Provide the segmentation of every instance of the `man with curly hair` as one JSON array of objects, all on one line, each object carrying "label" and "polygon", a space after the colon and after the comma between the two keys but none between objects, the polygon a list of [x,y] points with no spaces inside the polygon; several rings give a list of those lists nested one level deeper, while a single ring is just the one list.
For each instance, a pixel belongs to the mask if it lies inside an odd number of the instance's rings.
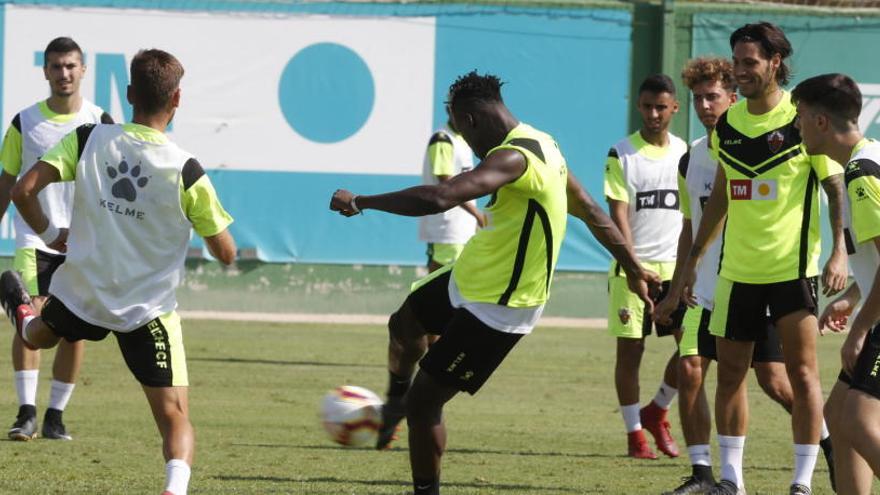
[{"label": "man with curly hair", "polygon": [[[424,185],[384,194],[359,196],[341,188],[333,194],[329,208],[347,217],[369,208],[407,216],[420,216],[445,211],[485,195],[492,195],[485,212],[488,225],[469,240],[457,261],[416,282],[410,295],[389,321],[389,388],[382,412],[383,422],[377,448],[387,448],[400,421],[406,416],[409,429],[409,452],[415,495],[436,495],[440,493],[440,465],[447,441],[442,406],[460,392],[476,393],[522,336],[531,332],[544,308],[566,226],[566,212],[578,217],[619,261],[634,291],[650,304],[647,285],[656,283],[656,275],[643,270],[635,259],[633,251],[613,222],[570,173],[554,138],[518,120],[502,101],[500,78],[473,72],[458,78],[450,87],[448,104],[454,124],[481,161],[478,167],[435,185]],[[428,350],[425,334],[443,335]]]}]

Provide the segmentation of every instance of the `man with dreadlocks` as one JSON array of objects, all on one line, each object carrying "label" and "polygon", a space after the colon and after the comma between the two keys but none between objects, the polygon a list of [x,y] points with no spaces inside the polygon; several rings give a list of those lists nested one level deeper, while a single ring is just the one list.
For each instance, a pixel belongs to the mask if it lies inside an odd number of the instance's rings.
[{"label": "man with dreadlocks", "polygon": [[[412,292],[389,321],[389,385],[377,449],[388,447],[399,422],[406,416],[409,429],[409,450],[415,495],[439,495],[440,464],[447,440],[442,415],[443,405],[461,391],[476,393],[522,336],[531,332],[543,310],[565,229],[567,212],[581,219],[596,237],[618,259],[633,290],[652,308],[647,287],[658,283],[657,275],[642,269],[618,228],[569,172],[554,138],[517,120],[503,102],[500,91],[502,84],[498,77],[471,72],[458,78],[450,87],[448,105],[453,123],[482,162],[475,168],[435,185],[423,185],[385,194],[359,196],[341,188],[334,193],[329,208],[349,217],[369,208],[407,216],[419,216],[441,212],[486,195],[492,195],[486,210],[488,225],[469,240],[457,261],[414,283]],[[428,350],[425,334],[443,335]]]}]

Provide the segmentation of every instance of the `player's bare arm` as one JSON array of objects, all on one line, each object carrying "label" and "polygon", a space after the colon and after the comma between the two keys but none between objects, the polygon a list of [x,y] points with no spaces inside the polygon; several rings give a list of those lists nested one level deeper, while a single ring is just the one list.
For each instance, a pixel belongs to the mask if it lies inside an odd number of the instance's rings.
[{"label": "player's bare arm", "polygon": [[[670,316],[679,306],[682,299],[683,291],[682,272],[692,245],[692,223],[690,219],[683,218],[681,232],[678,240],[677,251],[677,260],[668,292],[665,298],[656,305],[653,317],[655,320],[663,324],[671,324],[671,320]],[[695,301],[691,298],[684,301],[690,306],[695,306]]]},{"label": "player's bare arm", "polygon": [[[45,214],[38,200],[38,195],[48,184],[60,181],[60,174],[57,168],[43,161],[39,161],[25,174],[21,178],[12,189],[12,199],[20,215],[25,221],[38,235],[45,232],[50,225],[49,220]],[[57,249],[54,245],[59,239],[53,241],[46,241],[50,248]],[[66,229],[60,229],[59,238],[63,235],[66,241]]]},{"label": "player's bare arm", "polygon": [[[874,275],[872,288],[865,298],[862,307],[854,320],[849,333],[841,349],[842,368],[852,376],[856,362],[865,342],[865,338],[868,333],[880,320],[880,282],[880,269]],[[874,247],[880,250],[880,237],[874,239]]]},{"label": "player's bare arm", "polygon": [[836,174],[828,177],[822,181],[822,186],[828,198],[829,206],[829,217],[833,241],[832,253],[825,265],[822,275],[822,285],[823,293],[827,296],[834,295],[845,288],[848,278],[847,256],[843,230],[843,206],[845,195],[842,174]]},{"label": "player's bare arm", "polygon": [[693,288],[696,278],[696,268],[707,248],[720,233],[728,210],[727,185],[727,178],[723,168],[719,166],[717,169],[711,193],[704,209],[702,218],[681,274],[682,289],[685,297],[690,301],[693,297]]},{"label": "player's bare arm", "polygon": [[495,192],[504,185],[514,181],[526,171],[526,159],[520,152],[508,149],[501,149],[490,154],[474,169],[455,176],[436,185],[422,185],[384,194],[359,196],[343,189],[337,190],[331,198],[330,209],[346,216],[352,216],[365,209],[373,209],[406,216],[422,216],[446,211],[463,203]]},{"label": "player's bare arm", "polygon": [[[482,228],[486,226],[486,218],[482,213],[473,203],[469,202],[464,202],[458,206],[467,212],[476,219],[478,227]],[[452,177],[448,175],[435,175],[439,183],[447,181]]]},{"label": "player's bare arm", "polygon": [[627,282],[631,290],[638,295],[652,309],[653,303],[649,294],[659,287],[660,281],[659,277],[656,273],[642,269],[632,249],[632,245],[618,226],[583,188],[570,171],[567,178],[567,199],[568,213],[582,220],[596,238],[612,255],[620,264],[627,275]]},{"label": "player's bare arm", "polygon": [[231,234],[227,228],[215,235],[204,237],[204,240],[210,254],[216,259],[225,265],[229,265],[234,262],[236,254],[236,244]]},{"label": "player's bare arm", "polygon": [[3,170],[0,174],[0,219],[2,219],[6,212],[11,199],[11,192],[14,185],[16,184],[17,176],[12,175]]}]

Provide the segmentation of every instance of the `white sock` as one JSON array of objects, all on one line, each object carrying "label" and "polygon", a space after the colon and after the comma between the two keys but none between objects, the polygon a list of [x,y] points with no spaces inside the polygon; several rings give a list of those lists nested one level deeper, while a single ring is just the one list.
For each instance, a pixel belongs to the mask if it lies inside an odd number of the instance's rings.
[{"label": "white sock", "polygon": [[691,464],[692,465],[711,466],[711,453],[709,444],[699,444],[688,446],[688,452]]},{"label": "white sock", "polygon": [[630,405],[620,406],[620,408],[626,428],[627,433],[643,429],[640,421],[640,408],[638,403]]},{"label": "white sock", "polygon": [[824,440],[830,437],[830,433],[827,427],[827,425],[824,419],[823,419],[822,423],[822,427],[820,440]]},{"label": "white sock", "polygon": [[732,436],[718,435],[720,451],[721,479],[730,481],[736,484],[740,488],[744,486],[744,482],[742,472],[742,464],[744,448],[745,436]]},{"label": "white sock", "polygon": [[53,379],[51,383],[51,392],[48,407],[62,411],[63,411],[69,401],[75,387],[75,383],[69,383],[63,382]]},{"label": "white sock", "polygon": [[21,337],[29,344],[33,345],[33,343],[29,337],[28,329],[30,323],[36,316],[26,316],[22,321],[22,325],[23,331]]},{"label": "white sock", "polygon": [[172,459],[167,462],[166,467],[166,485],[165,490],[170,492],[175,495],[186,495],[191,472],[191,468],[185,461],[178,459]]},{"label": "white sock", "polygon": [[791,484],[800,484],[811,488],[811,481],[819,450],[819,444],[794,444],[795,466],[794,478]]},{"label": "white sock", "polygon": [[665,410],[668,410],[677,393],[677,389],[670,386],[663,382],[661,384],[653,400],[659,407]]},{"label": "white sock", "polygon": [[19,402],[19,405],[35,405],[36,394],[37,392],[39,369],[25,370],[16,371],[14,375],[16,389]]}]

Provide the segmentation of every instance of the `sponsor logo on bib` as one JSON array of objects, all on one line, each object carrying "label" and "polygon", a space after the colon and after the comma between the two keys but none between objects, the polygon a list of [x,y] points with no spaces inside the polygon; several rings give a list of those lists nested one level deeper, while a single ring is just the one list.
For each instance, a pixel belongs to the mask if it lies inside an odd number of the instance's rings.
[{"label": "sponsor logo on bib", "polygon": [[776,180],[761,180],[739,179],[732,179],[730,182],[730,196],[732,200],[777,200],[777,184]]}]

